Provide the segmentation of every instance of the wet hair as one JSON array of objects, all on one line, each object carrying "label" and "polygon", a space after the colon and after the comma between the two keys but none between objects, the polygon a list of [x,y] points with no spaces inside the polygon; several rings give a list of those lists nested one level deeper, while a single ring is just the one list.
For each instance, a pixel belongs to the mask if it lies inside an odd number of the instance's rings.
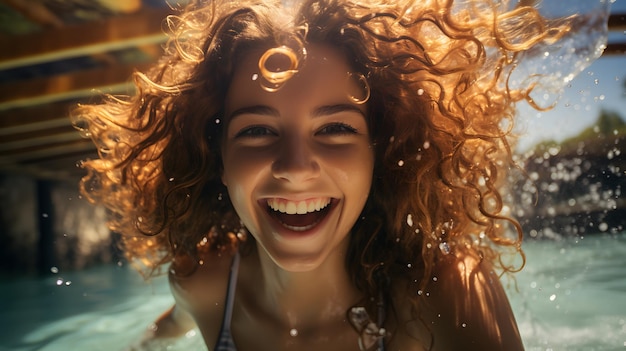
[{"label": "wet hair", "polygon": [[366,206],[353,228],[346,265],[355,285],[370,299],[385,291],[388,279],[403,279],[424,286],[440,256],[462,251],[489,261],[504,272],[516,269],[500,258],[507,251],[521,254],[522,231],[506,204],[505,176],[510,168],[516,167],[511,154],[510,141],[516,102],[530,99],[533,86],[511,88],[508,82],[518,54],[540,43],[555,41],[568,30],[563,22],[548,22],[534,8],[490,0],[462,1],[443,0],[387,1],[307,0],[298,9],[267,0],[191,2],[178,16],[170,16],[166,21],[170,37],[163,56],[148,72],[134,74],[136,94],[129,97],[107,97],[102,104],[79,106],[73,113],[75,122],[98,145],[100,158],[83,162],[88,174],[82,181],[82,190],[88,198],[109,208],[111,229],[121,233],[123,248],[131,261],[141,263],[151,274],[170,261],[179,274],[186,274],[182,261],[200,265],[202,256],[254,246],[233,208],[222,180],[221,140],[224,126],[224,104],[230,81],[239,62],[249,51],[287,47],[300,64],[306,61],[306,46],[311,43],[329,45],[343,54],[354,71],[365,78],[369,87],[368,120],[375,156],[373,184]]}]

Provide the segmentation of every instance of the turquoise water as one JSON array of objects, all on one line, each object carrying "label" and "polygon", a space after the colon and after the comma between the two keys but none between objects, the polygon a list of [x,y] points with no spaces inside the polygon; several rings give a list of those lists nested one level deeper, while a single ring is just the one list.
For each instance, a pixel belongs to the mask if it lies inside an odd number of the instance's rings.
[{"label": "turquoise water", "polygon": [[[528,259],[524,270],[516,275],[517,287],[505,281],[527,350],[557,351],[562,350],[598,351],[603,350],[626,350],[626,233],[613,236],[592,236],[554,241],[530,241],[524,244]],[[44,279],[24,279],[2,283],[0,295],[0,350],[30,351],[103,350],[123,350],[140,337],[147,325],[173,303],[166,282],[161,278],[146,284],[134,271],[126,267],[104,266],[77,273],[59,272]],[[190,345],[201,345],[200,339],[196,334],[177,344],[178,349],[189,350]],[[176,349],[162,344],[160,349]]]},{"label": "turquoise water", "polygon": [[511,289],[509,296],[514,307],[526,348],[530,351],[547,350],[578,350],[582,351],[617,350],[626,350],[626,234],[615,236],[587,236],[583,238],[562,240],[554,242],[528,242],[525,246],[528,263],[524,270],[517,276],[518,292]]}]

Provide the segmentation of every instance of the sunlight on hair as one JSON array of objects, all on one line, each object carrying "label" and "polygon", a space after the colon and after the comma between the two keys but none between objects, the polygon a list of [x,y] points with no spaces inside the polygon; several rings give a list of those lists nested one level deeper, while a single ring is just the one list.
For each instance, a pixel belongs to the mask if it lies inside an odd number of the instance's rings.
[{"label": "sunlight on hair", "polygon": [[348,80],[353,80],[356,85],[357,83],[358,95],[349,93],[349,97],[354,103],[358,104],[362,104],[366,103],[369,99],[371,93],[369,84],[366,77],[361,73],[356,73],[348,72]]},{"label": "sunlight on hair", "polygon": [[[263,79],[261,81],[261,85],[263,89],[269,92],[274,92],[278,90],[294,75],[298,72],[299,60],[298,55],[290,48],[286,46],[282,46],[274,48],[268,49],[260,58],[258,63],[260,72]],[[282,67],[285,58],[290,61],[288,68]],[[306,56],[306,52],[304,49],[301,56]]]}]

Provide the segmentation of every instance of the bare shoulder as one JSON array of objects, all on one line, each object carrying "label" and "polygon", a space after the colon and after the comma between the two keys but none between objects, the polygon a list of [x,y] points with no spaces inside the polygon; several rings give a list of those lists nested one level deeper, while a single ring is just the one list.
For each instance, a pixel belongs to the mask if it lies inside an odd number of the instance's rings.
[{"label": "bare shoulder", "polygon": [[435,350],[455,350],[461,347],[484,350],[524,350],[514,316],[508,298],[497,274],[490,263],[472,254],[459,254],[443,256],[434,268],[433,277],[426,290],[429,296],[425,297],[421,317],[431,327],[435,342]]},{"label": "bare shoulder", "polygon": [[[523,350],[523,346],[508,298],[498,276],[490,263],[472,254],[443,256],[434,267],[432,278],[422,291],[417,292],[417,284],[396,282],[393,289],[394,311],[396,318],[390,322],[394,334],[390,341],[390,350],[431,350],[435,351],[458,350],[501,350],[512,351]],[[416,301],[414,297],[418,294],[422,297]]]},{"label": "bare shoulder", "polygon": [[224,311],[224,304],[233,255],[229,254],[204,256],[201,264],[190,274],[177,274],[175,269],[185,270],[192,262],[178,262],[172,265],[173,270],[169,274],[170,288],[176,303],[175,308],[179,312],[180,322],[184,323],[190,319],[199,327],[205,341],[209,345],[213,345],[218,337]]}]

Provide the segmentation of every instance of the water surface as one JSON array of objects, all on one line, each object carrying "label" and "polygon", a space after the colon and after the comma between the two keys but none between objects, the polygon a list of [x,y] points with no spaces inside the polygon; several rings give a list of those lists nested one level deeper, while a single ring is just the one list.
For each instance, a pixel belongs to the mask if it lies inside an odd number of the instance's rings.
[{"label": "water surface", "polygon": [[[523,271],[515,275],[516,283],[504,279],[517,318],[526,349],[530,351],[593,351],[626,350],[626,233],[618,235],[599,235],[547,241],[529,241],[524,245],[527,256],[527,264]],[[132,269],[111,265],[74,273],[59,272],[43,279],[24,279],[2,282],[0,317],[0,350],[30,351],[103,350],[123,350],[139,338],[149,323],[173,303],[165,278],[159,278],[147,283]],[[172,347],[162,346],[163,350],[188,350],[192,346],[202,345],[200,337],[196,334]]]}]

